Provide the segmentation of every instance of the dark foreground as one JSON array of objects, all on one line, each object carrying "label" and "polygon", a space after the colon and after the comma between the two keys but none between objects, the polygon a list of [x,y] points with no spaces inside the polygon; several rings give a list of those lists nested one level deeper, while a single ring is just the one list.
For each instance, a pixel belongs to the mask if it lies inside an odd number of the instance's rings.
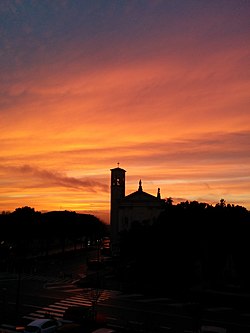
[{"label": "dark foreground", "polygon": [[[22,272],[20,282],[17,275],[8,275],[13,278],[1,278],[0,319],[2,333],[16,331],[15,327],[23,327],[32,320],[23,318],[31,313],[46,317],[49,313],[42,313],[41,309],[52,309],[52,304],[57,304],[57,308],[61,310],[59,320],[63,319],[64,305],[69,301],[68,307],[79,299],[94,308],[96,321],[88,327],[85,322],[79,323],[77,319],[74,326],[66,326],[57,331],[89,333],[100,327],[112,328],[116,332],[144,332],[150,333],[173,332],[198,332],[202,327],[211,326],[225,329],[227,333],[234,332],[238,333],[250,332],[250,295],[235,288],[219,290],[198,287],[184,292],[158,291],[154,293],[152,288],[147,293],[147,290],[136,290],[133,284],[132,288],[119,274],[118,262],[108,258],[96,267],[88,267],[87,262],[89,258],[95,258],[95,251],[73,253],[64,258],[56,257],[43,260],[37,263],[36,272],[29,273],[30,280],[26,280],[27,272]],[[65,284],[46,284],[40,277],[60,277],[61,281],[71,280],[70,288],[65,288]],[[2,272],[2,277],[8,277],[7,272]]]}]

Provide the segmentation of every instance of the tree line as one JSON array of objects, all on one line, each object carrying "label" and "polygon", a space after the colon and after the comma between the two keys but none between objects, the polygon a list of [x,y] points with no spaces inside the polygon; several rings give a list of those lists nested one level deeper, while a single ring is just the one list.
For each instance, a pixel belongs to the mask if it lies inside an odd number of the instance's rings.
[{"label": "tree line", "polygon": [[[166,199],[164,210],[153,225],[134,222],[129,230],[121,233],[120,253],[118,275],[125,288],[149,292],[184,292],[193,287],[200,286],[222,289],[230,285],[245,290],[250,290],[250,213],[245,207],[228,204],[223,199],[215,206],[196,201],[187,201],[174,205],[172,199]],[[110,234],[108,226],[93,215],[65,211],[41,213],[29,207],[21,207],[10,213],[0,213],[0,258],[1,262],[40,255],[49,255],[51,250],[57,248],[63,253],[68,246],[84,246]]]},{"label": "tree line", "polygon": [[187,201],[174,205],[170,197],[165,204],[165,208],[155,223],[151,226],[141,223],[134,223],[130,230],[121,234],[121,259],[125,268],[121,274],[130,288],[139,289],[147,291],[162,291],[184,292],[195,286],[218,288],[232,286],[246,290],[250,290],[250,244],[249,240],[250,230],[250,212],[242,206],[227,204],[223,199],[215,206],[195,201]]},{"label": "tree line", "polygon": [[3,212],[0,215],[0,259],[2,262],[8,260],[13,257],[21,257],[26,258],[39,255],[44,256],[48,255],[53,251],[64,252],[69,246],[74,247],[84,247],[88,244],[92,244],[98,239],[108,234],[107,225],[95,216],[90,214],[80,214],[73,211],[54,211],[43,213],[37,211],[33,208],[26,206],[16,209],[12,212]]}]

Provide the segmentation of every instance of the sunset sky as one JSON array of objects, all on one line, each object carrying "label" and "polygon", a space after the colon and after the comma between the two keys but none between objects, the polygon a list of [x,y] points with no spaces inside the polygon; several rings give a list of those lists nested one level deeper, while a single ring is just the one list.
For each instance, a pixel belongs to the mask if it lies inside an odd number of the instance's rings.
[{"label": "sunset sky", "polygon": [[0,211],[13,211],[16,207],[30,206],[39,211],[56,210],[70,210],[94,214],[108,222],[110,193],[110,169],[116,167],[118,162],[126,171],[126,195],[137,190],[141,178],[143,190],[155,196],[160,186],[162,198],[172,197],[175,204],[186,199],[215,204],[222,198],[228,203],[242,205],[250,210],[250,0],[244,0],[66,0],[0,0],[0,182]]}]

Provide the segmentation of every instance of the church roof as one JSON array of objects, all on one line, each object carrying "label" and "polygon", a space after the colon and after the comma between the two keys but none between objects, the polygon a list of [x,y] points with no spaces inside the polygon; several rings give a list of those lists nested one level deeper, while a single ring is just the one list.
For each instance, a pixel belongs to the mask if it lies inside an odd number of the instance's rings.
[{"label": "church roof", "polygon": [[150,194],[143,191],[139,191],[139,190],[137,191],[132,193],[126,196],[125,196],[123,200],[128,201],[158,201],[160,200],[156,197]]},{"label": "church roof", "polygon": [[160,198],[159,188],[158,191],[158,195],[157,197],[143,191],[142,188],[142,183],[140,179],[139,183],[139,187],[138,190],[124,197],[122,201],[123,203],[134,202],[159,202],[165,201]]}]

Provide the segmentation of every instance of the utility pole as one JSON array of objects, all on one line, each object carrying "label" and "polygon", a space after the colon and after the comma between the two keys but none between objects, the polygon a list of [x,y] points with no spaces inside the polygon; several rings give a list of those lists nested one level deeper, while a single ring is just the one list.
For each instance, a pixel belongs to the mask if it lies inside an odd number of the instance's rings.
[{"label": "utility pole", "polygon": [[18,264],[18,275],[17,286],[16,303],[16,319],[18,322],[19,318],[19,313],[20,303],[21,287],[21,260],[19,257],[18,261],[17,266]]}]

